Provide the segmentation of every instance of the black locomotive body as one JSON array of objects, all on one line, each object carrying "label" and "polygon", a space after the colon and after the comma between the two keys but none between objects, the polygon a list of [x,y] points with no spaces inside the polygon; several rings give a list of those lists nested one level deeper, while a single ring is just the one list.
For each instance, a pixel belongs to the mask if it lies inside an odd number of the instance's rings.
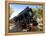
[{"label": "black locomotive body", "polygon": [[[34,27],[37,27],[38,24],[36,20],[33,20],[33,12],[31,8],[27,7],[22,11],[17,15],[17,16],[12,19],[10,19],[14,21],[16,26],[15,27],[15,28],[9,31],[14,32],[24,32],[25,29],[27,32],[37,29]],[[11,23],[12,23],[12,22],[11,21]]]}]

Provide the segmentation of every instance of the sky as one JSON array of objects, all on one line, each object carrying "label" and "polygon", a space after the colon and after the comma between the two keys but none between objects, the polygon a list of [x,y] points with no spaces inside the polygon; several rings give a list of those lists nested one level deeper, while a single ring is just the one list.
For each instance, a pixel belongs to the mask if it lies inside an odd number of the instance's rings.
[{"label": "sky", "polygon": [[23,10],[28,6],[28,7],[33,9],[37,8],[41,8],[43,7],[39,5],[35,5],[27,4],[29,5],[19,4],[10,4],[10,9],[11,7],[14,11],[11,16],[10,19],[11,19],[16,16]]}]

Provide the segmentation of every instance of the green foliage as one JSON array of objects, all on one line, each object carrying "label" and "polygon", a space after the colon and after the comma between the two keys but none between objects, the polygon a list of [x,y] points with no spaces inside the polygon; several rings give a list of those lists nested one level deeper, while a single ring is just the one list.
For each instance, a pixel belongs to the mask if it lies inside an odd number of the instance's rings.
[{"label": "green foliage", "polygon": [[33,15],[38,17],[42,16],[43,18],[43,10],[44,10],[43,6],[39,8],[35,8],[35,10],[33,7],[33,12],[36,12],[34,14],[36,15]]}]

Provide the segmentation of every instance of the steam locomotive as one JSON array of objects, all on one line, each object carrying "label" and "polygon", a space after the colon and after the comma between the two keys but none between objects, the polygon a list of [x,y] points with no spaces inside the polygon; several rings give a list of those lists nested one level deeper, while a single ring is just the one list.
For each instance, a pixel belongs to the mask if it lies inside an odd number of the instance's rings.
[{"label": "steam locomotive", "polygon": [[12,24],[17,25],[11,30],[9,31],[11,32],[27,32],[32,31],[36,31],[37,25],[38,25],[37,21],[33,19],[34,14],[32,9],[28,7],[27,7],[16,16],[12,19],[11,18],[10,23],[14,23]]}]

